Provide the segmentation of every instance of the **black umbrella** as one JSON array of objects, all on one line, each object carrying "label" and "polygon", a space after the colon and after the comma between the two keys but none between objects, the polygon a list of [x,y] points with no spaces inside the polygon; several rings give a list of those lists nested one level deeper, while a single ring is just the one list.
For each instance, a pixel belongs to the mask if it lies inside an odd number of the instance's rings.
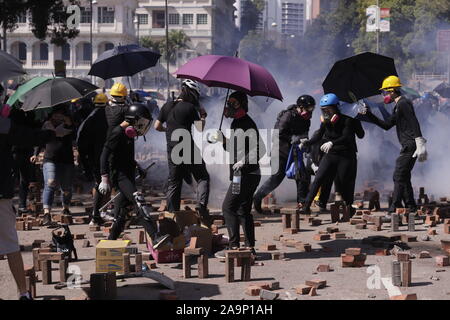
[{"label": "black umbrella", "polygon": [[450,98],[450,84],[444,82],[442,83],[436,87],[433,91],[437,92],[441,97],[446,98]]},{"label": "black umbrella", "polygon": [[333,93],[337,95],[341,101],[350,102],[354,102],[348,92],[353,92],[358,100],[364,98],[376,95],[380,93],[380,88],[384,79],[391,75],[398,75],[396,70],[394,61],[392,58],[369,52],[341,60],[336,62],[322,84],[325,94],[329,93]]},{"label": "black umbrella", "polygon": [[22,62],[6,52],[0,50],[0,82],[6,79],[13,77],[22,75],[26,73],[23,68],[22,63]]},{"label": "black umbrella", "polygon": [[80,98],[97,89],[98,87],[86,81],[75,78],[53,78],[55,79],[49,80],[34,88],[25,95],[22,109],[25,111],[31,111],[31,110],[47,108],[75,99]]},{"label": "black umbrella", "polygon": [[143,48],[137,45],[126,45],[124,46],[119,46],[105,52],[99,56],[92,66],[88,74],[91,75],[97,76],[105,80],[116,77],[127,76],[132,76],[137,73],[151,67],[155,66],[161,56],[159,53],[156,53],[146,48]]}]

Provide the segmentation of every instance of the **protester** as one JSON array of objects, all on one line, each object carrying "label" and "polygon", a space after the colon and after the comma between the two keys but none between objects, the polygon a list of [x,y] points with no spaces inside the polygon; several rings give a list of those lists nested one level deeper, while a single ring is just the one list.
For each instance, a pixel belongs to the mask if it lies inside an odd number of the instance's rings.
[{"label": "protester", "polygon": [[[285,172],[289,154],[292,145],[298,144],[308,137],[311,116],[315,107],[315,102],[314,98],[308,95],[302,95],[297,100],[296,104],[291,106],[287,109],[282,111],[278,116],[274,129],[279,131],[279,143],[274,143],[275,146],[278,146],[279,150],[272,150],[271,154],[272,158],[272,172],[275,172],[259,189],[256,193],[254,199],[254,205],[256,212],[262,213],[261,203],[264,197],[265,197],[279,186],[285,177]],[[297,188],[297,203],[300,208],[305,201],[310,182],[310,175],[296,180]],[[273,158],[278,156],[278,161]]]},{"label": "protester", "polygon": [[[193,140],[191,128],[194,123],[199,131],[203,131],[205,124],[205,119],[207,115],[204,109],[199,105],[200,91],[198,84],[194,81],[190,80],[186,80],[182,82],[181,95],[174,101],[167,102],[162,108],[158,120],[155,124],[156,129],[161,131],[165,130],[166,134],[167,148],[169,171],[167,198],[167,206],[169,211],[179,211],[180,207],[182,183],[188,173],[192,175],[197,183],[197,204],[196,209],[199,213],[203,224],[210,226],[212,222],[210,221],[207,207],[209,198],[210,178],[200,152]],[[184,147],[178,154],[172,154],[173,148],[181,142]],[[175,136],[179,133],[183,135],[180,137]],[[162,127],[164,122],[166,123],[166,128]]]},{"label": "protester", "polygon": [[140,104],[132,104],[124,114],[125,120],[119,125],[113,128],[107,138],[101,156],[100,169],[101,167],[101,182],[98,188],[99,192],[105,195],[111,190],[111,186],[114,186],[120,193],[115,204],[118,210],[109,237],[110,240],[116,240],[125,228],[126,216],[127,212],[126,207],[132,204],[135,208],[139,220],[152,240],[153,248],[156,249],[163,244],[170,240],[167,234],[159,234],[156,223],[151,216],[151,207],[147,205],[143,196],[136,188],[135,184],[136,166],[136,162],[134,158],[134,138],[145,135],[148,131],[150,127],[152,119],[149,112],[145,106]]},{"label": "protester", "polygon": [[13,166],[12,145],[22,148],[30,148],[34,146],[43,144],[50,140],[54,140],[55,136],[60,138],[70,132],[60,125],[50,130],[36,130],[27,126],[22,123],[18,123],[9,117],[8,106],[4,105],[0,107],[0,183],[0,255],[6,255],[8,259],[8,263],[19,291],[20,296],[19,300],[32,300],[31,293],[27,292],[23,260],[20,251],[19,242],[16,227],[16,217],[11,201],[14,191],[14,183],[11,173]]},{"label": "protester", "polygon": [[109,129],[108,128],[108,133],[115,127],[122,123],[124,119],[125,113],[127,109],[128,104],[127,103],[127,98],[128,90],[126,86],[121,83],[115,83],[111,88],[110,93],[111,97],[111,101],[107,105],[105,108],[105,113]]},{"label": "protester", "polygon": [[387,219],[398,208],[408,207],[413,212],[417,211],[417,207],[411,182],[411,173],[417,159],[422,162],[427,160],[426,140],[422,136],[420,125],[417,119],[411,102],[402,96],[400,89],[402,85],[399,78],[395,76],[389,76],[384,80],[380,89],[384,97],[385,104],[395,103],[392,115],[387,121],[381,120],[375,116],[367,106],[360,111],[367,115],[374,123],[385,130],[389,130],[396,125],[397,136],[402,148],[396,162],[396,165],[393,177],[394,184],[393,201],[388,210]]},{"label": "protester", "polygon": [[[230,179],[232,182],[229,187],[222,205],[222,209],[229,236],[229,249],[235,249],[240,247],[240,226],[242,226],[245,239],[245,246],[251,250],[254,256],[256,256],[255,248],[255,230],[253,218],[251,212],[253,196],[258,186],[261,179],[260,167],[258,162],[265,153],[265,148],[264,144],[260,138],[257,126],[248,113],[248,99],[246,94],[242,92],[236,91],[230,95],[227,102],[227,106],[225,110],[225,117],[233,119],[230,127],[231,131],[231,137],[227,139],[221,135],[216,140],[222,141],[224,149],[230,153]],[[236,182],[233,178],[236,175],[240,178],[240,183],[239,192],[233,189]],[[220,252],[218,256],[224,257],[224,252]]]},{"label": "protester", "polygon": [[57,137],[47,142],[44,147],[36,147],[30,162],[34,163],[42,149],[44,149],[43,171],[44,179],[43,204],[44,214],[43,225],[47,225],[51,224],[51,218],[50,214],[53,204],[54,194],[58,185],[61,191],[63,209],[62,214],[71,214],[70,207],[72,195],[72,191],[74,167],[74,157],[72,143],[74,139],[73,129],[74,129],[72,121],[67,111],[67,107],[64,103],[60,105],[53,107],[49,119],[42,126],[42,130],[53,130],[57,127],[63,124],[65,129],[69,130],[73,133],[62,137]]},{"label": "protester", "polygon": [[100,225],[104,222],[99,209],[109,200],[109,194],[103,195],[98,192],[98,187],[101,181],[100,166],[100,158],[106,138],[108,127],[105,112],[105,108],[108,102],[107,95],[100,93],[95,96],[94,101],[95,108],[80,126],[77,136],[77,141],[78,151],[80,158],[80,164],[83,166],[85,174],[89,181],[94,181],[95,185],[93,189],[93,210],[90,225]]},{"label": "protester", "polygon": [[353,195],[350,195],[352,183],[347,178],[352,176],[352,169],[356,160],[356,144],[354,138],[354,128],[353,119],[340,113],[338,106],[340,101],[335,94],[325,94],[320,101],[320,105],[322,113],[321,120],[321,125],[318,131],[313,135],[311,139],[301,143],[301,148],[308,147],[318,142],[322,139],[327,142],[322,144],[320,148],[325,154],[321,161],[313,183],[307,196],[305,202],[304,211],[307,215],[311,213],[310,207],[320,187],[331,177],[336,177],[339,184],[337,188],[341,191],[343,199],[349,207],[352,203]]}]

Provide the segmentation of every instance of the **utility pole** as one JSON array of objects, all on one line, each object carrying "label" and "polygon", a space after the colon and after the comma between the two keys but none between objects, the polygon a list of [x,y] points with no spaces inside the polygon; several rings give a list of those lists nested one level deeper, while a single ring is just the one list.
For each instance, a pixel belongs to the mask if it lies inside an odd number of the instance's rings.
[{"label": "utility pole", "polygon": [[166,46],[166,55],[167,81],[167,101],[169,101],[170,97],[170,76],[169,69],[170,65],[169,60],[169,37],[168,18],[168,0],[165,0],[165,26]]}]

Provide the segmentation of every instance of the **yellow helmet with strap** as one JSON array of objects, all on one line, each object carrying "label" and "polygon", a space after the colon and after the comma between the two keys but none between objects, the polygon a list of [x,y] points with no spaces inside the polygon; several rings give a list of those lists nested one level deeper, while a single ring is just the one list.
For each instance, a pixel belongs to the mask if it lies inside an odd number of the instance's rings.
[{"label": "yellow helmet with strap", "polygon": [[396,88],[402,87],[402,85],[399,78],[396,76],[388,76],[390,77],[385,78],[380,89],[380,90],[391,91],[393,91],[395,87]]},{"label": "yellow helmet with strap", "polygon": [[127,96],[128,92],[127,88],[124,84],[120,83],[115,83],[112,87],[110,93],[111,96],[118,96],[123,97]]}]

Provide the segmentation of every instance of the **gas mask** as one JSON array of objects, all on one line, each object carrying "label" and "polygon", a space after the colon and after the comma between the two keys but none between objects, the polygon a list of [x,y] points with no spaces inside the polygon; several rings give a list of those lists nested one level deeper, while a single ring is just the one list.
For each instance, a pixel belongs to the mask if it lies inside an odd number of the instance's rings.
[{"label": "gas mask", "polygon": [[246,112],[242,107],[236,108],[236,103],[231,102],[227,102],[227,106],[224,111],[224,113],[225,117],[230,118],[237,119],[241,118],[246,115]]},{"label": "gas mask", "polygon": [[393,102],[394,102],[394,97],[393,99],[392,94],[395,92],[393,91],[383,91],[384,101],[383,99],[384,104],[389,104]]},{"label": "gas mask", "polygon": [[133,125],[131,125],[126,128],[125,127],[125,132],[126,136],[130,138],[134,138],[139,136],[143,136],[149,131],[151,123],[151,120],[144,118],[140,118],[139,120],[135,121]]},{"label": "gas mask", "polygon": [[322,113],[321,118],[321,122],[326,123],[332,123],[332,124],[336,123],[339,119],[339,115],[337,112],[336,107],[332,106],[328,106],[326,107],[322,107],[321,109]]},{"label": "gas mask", "polygon": [[314,112],[314,107],[312,106],[308,107],[300,107],[300,112],[298,112],[301,117],[305,120],[310,120],[312,116],[313,110]]},{"label": "gas mask", "polygon": [[112,96],[112,101],[117,104],[124,104],[126,100],[126,97],[118,96]]}]

